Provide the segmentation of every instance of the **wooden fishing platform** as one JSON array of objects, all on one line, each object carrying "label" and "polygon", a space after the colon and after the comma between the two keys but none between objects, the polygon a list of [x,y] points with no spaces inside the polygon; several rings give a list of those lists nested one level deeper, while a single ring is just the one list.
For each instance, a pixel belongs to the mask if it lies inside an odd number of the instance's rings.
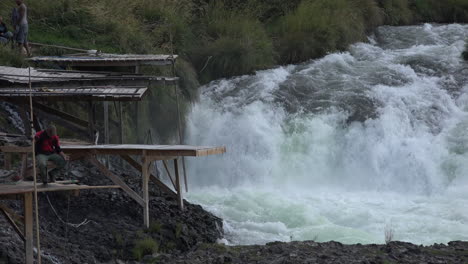
[{"label": "wooden fishing platform", "polygon": [[[98,168],[100,172],[118,186],[139,204],[143,207],[144,215],[143,221],[145,226],[149,228],[149,180],[157,185],[161,190],[177,199],[180,210],[184,210],[182,183],[179,171],[179,159],[183,157],[198,157],[212,155],[222,154],[226,152],[226,147],[189,146],[183,145],[69,145],[63,144],[62,150],[71,156],[71,160],[85,159]],[[142,173],[142,196],[131,188],[119,177],[113,173],[103,164],[97,159],[96,155],[118,155],[130,165]],[[165,169],[173,188],[172,189],[154,175],[150,173],[150,169],[154,161],[162,161]],[[27,169],[23,163],[27,163],[27,155],[32,153],[32,147],[2,146],[0,152],[9,154],[14,153],[22,154],[23,166],[23,174]],[[171,172],[167,161],[173,161],[173,172]],[[141,163],[132,157],[130,156],[140,156]]]},{"label": "wooden fishing platform", "polygon": [[[62,148],[65,153],[70,155],[72,160],[85,159],[98,168],[101,173],[112,181],[115,185],[103,186],[93,186],[72,184],[50,183],[45,186],[41,184],[37,185],[37,192],[71,191],[99,189],[111,189],[120,188],[143,208],[143,222],[145,227],[149,227],[150,220],[149,215],[149,181],[153,183],[166,193],[176,198],[180,209],[184,210],[182,182],[179,171],[179,157],[199,157],[226,153],[226,147],[185,146],[179,145],[97,145],[63,144]],[[33,230],[33,197],[34,187],[33,182],[22,182],[15,184],[0,184],[0,199],[17,199],[20,194],[24,201],[24,234],[18,227],[12,217],[13,213],[0,205],[0,210],[4,215],[25,243],[25,256],[26,263],[33,263],[34,259]],[[141,194],[134,190],[98,160],[97,155],[118,155],[130,165],[142,173],[142,190]],[[8,155],[15,153],[22,155],[22,167],[24,172],[27,163],[28,155],[32,153],[32,147],[6,146],[1,146],[0,151]],[[150,172],[154,161],[162,161],[173,188],[167,185]],[[168,160],[173,160],[173,174],[170,170]],[[140,156],[141,163],[131,156]]]}]

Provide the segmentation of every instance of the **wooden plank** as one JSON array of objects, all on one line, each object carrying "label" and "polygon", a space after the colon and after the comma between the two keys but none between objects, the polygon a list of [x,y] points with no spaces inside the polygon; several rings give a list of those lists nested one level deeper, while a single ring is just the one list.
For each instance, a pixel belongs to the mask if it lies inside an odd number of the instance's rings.
[{"label": "wooden plank", "polygon": [[14,220],[3,206],[0,205],[0,210],[3,214],[7,220],[14,229],[15,231],[20,237],[23,241],[24,242],[26,241],[23,233],[20,229],[16,224]]},{"label": "wooden plank", "polygon": [[[121,187],[117,185],[93,186],[72,184],[68,184],[50,183],[46,185],[39,184],[37,187],[38,192],[46,192],[67,191],[80,190],[103,189],[117,189]],[[6,184],[0,185],[0,195],[2,198],[7,195],[22,194],[29,192],[33,192],[34,190],[33,182],[21,182],[14,184]]]},{"label": "wooden plank", "polygon": [[28,153],[24,153],[22,154],[21,155],[22,159],[21,164],[21,168],[20,175],[21,179],[23,179],[25,178],[28,165],[27,163],[28,159]]},{"label": "wooden plank", "polygon": [[177,193],[178,197],[177,201],[180,209],[181,210],[183,211],[184,209],[182,188],[181,187],[181,183],[179,171],[178,159],[174,159],[174,168],[176,180]]},{"label": "wooden plank", "polygon": [[122,180],[117,176],[115,175],[110,171],[100,162],[93,156],[90,157],[88,157],[88,160],[94,165],[107,177],[111,179],[114,183],[115,184],[119,185],[128,195],[138,203],[144,207],[145,203],[143,199]]},{"label": "wooden plank", "polygon": [[28,147],[10,146],[0,146],[0,152],[11,153],[32,153],[32,147]]},{"label": "wooden plank", "polygon": [[25,247],[25,263],[28,264],[33,264],[34,260],[33,231],[33,196],[32,192],[29,192],[24,194],[24,225]]},{"label": "wooden plank", "polygon": [[[150,174],[150,180],[154,183],[164,192],[174,197],[175,198],[177,198],[177,196],[176,192],[175,192],[162,182],[155,176],[152,174]],[[127,155],[120,156],[132,166],[139,171],[143,170],[142,169],[142,165],[141,165],[135,160],[129,156]]]},{"label": "wooden plank", "polygon": [[36,102],[35,104],[34,102],[34,107],[49,114],[51,114],[66,120],[74,123],[85,128],[89,126],[89,125],[88,121],[84,120],[70,114],[60,111],[44,105]]},{"label": "wooden plank", "polygon": [[177,188],[172,176],[169,169],[166,161],[164,159],[163,164],[163,165],[170,180],[175,190],[177,190]]},{"label": "wooden plank", "polygon": [[149,229],[149,191],[148,187],[149,183],[149,171],[150,163],[146,157],[146,153],[143,153],[142,177],[142,186],[144,205],[143,207],[144,211],[144,226]]}]

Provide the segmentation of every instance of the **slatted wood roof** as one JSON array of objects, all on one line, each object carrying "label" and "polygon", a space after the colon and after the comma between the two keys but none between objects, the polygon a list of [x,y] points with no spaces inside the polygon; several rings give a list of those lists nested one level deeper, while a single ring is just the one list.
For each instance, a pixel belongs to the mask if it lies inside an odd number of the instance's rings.
[{"label": "slatted wood roof", "polygon": [[[136,101],[141,100],[148,88],[138,86],[132,87],[110,86],[82,86],[80,87],[60,87],[34,88],[31,93],[32,97],[46,99],[50,99],[66,101],[66,100],[75,101],[84,101],[88,100],[99,101]],[[27,88],[0,88],[0,99],[6,99],[10,100],[15,99],[21,99],[28,98],[30,94],[30,90]]]},{"label": "slatted wood roof", "polygon": [[[148,76],[137,74],[110,72],[101,72],[79,71],[71,71],[47,69],[41,69],[31,68],[31,81],[33,84],[40,83],[62,83],[76,81],[123,81],[127,80],[134,81],[140,81],[138,80],[149,81],[164,82],[171,84],[178,81],[178,77],[172,77]],[[29,68],[19,68],[3,66],[0,66],[0,80],[15,84],[25,84],[29,83]]]},{"label": "slatted wood roof", "polygon": [[111,54],[101,53],[96,55],[76,56],[43,56],[30,58],[29,60],[33,62],[38,63],[50,62],[62,65],[79,66],[126,66],[149,65],[169,65],[173,63],[178,56],[176,55],[148,55],[126,54]]}]

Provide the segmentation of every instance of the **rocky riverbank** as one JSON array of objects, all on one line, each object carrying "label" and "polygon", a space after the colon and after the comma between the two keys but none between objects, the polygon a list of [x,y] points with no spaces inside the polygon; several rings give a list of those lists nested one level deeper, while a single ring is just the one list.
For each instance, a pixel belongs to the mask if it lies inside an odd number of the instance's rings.
[{"label": "rocky riverbank", "polygon": [[151,258],[145,257],[149,263],[200,264],[222,264],[227,263],[250,264],[295,264],[326,263],[419,263],[468,263],[468,242],[451,242],[447,245],[439,244],[427,247],[414,245],[409,243],[399,242],[391,242],[386,245],[344,245],[338,242],[318,243],[311,241],[293,242],[288,243],[278,242],[270,243],[264,246],[236,246],[232,247],[221,245],[205,244],[201,245],[195,250],[178,256],[172,255],[156,255]]},{"label": "rocky riverbank", "polygon": [[[43,263],[113,263],[117,260],[138,260],[144,256],[155,252],[171,254],[177,254],[188,251],[200,243],[215,243],[218,238],[222,237],[222,221],[199,206],[186,203],[186,210],[181,213],[174,198],[165,195],[152,187],[151,192],[151,225],[149,229],[144,229],[142,223],[142,210],[139,205],[120,190],[93,190],[81,191],[80,196],[75,196],[70,193],[56,193],[40,194],[39,198],[41,235],[41,246],[43,253]],[[6,221],[4,217],[0,215],[0,263],[24,263],[23,242]],[[113,184],[107,178],[100,174],[98,170],[89,164],[78,162],[72,162],[66,178],[79,180],[82,184],[95,185]],[[113,161],[112,170],[138,192],[141,184],[141,178],[135,170],[122,167],[118,161]],[[18,213],[23,209],[20,201],[1,201]],[[83,224],[78,227],[63,223]]]}]

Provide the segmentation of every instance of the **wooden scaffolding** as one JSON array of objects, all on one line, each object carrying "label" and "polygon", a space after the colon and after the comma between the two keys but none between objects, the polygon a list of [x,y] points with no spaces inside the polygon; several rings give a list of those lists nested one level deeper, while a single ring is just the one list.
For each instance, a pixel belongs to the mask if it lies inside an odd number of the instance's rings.
[{"label": "wooden scaffolding", "polygon": [[[67,154],[71,154],[71,160],[86,160],[98,168],[101,173],[112,181],[114,185],[104,186],[93,186],[58,183],[39,187],[37,192],[66,191],[118,188],[122,190],[143,208],[143,225],[149,228],[149,182],[155,184],[162,191],[175,198],[180,209],[184,211],[184,203],[180,165],[181,161],[184,174],[184,181],[187,185],[184,158],[222,154],[226,152],[226,147],[182,146],[182,136],[179,128],[179,138],[181,145],[124,145],[121,101],[141,101],[152,83],[160,83],[174,86],[177,95],[178,77],[169,77],[149,76],[140,74],[140,67],[146,65],[170,65],[175,76],[175,61],[178,55],[121,55],[97,53],[93,55],[53,57],[35,57],[28,60],[37,63],[53,63],[65,68],[80,68],[76,70],[23,69],[0,66],[0,101],[7,101],[18,105],[26,129],[29,124],[26,111],[22,106],[30,96],[29,85],[33,88],[32,95],[35,115],[37,111],[40,115],[61,121],[64,126],[75,131],[83,131],[91,138],[95,130],[94,102],[102,100],[104,108],[104,145],[78,144],[62,142],[62,148]],[[32,203],[33,183],[23,182],[16,185],[0,184],[0,199],[24,199],[24,209],[25,229],[23,233],[11,219],[11,210],[0,206],[2,212],[25,242],[26,264],[33,263],[33,236]],[[123,179],[113,173],[97,156],[116,155],[131,166],[141,172],[141,194],[128,186]],[[88,120],[86,120],[51,107],[46,103],[53,101],[66,101],[70,102],[83,101],[89,102]],[[28,175],[28,159],[32,152],[32,147],[21,147],[13,145],[0,146],[0,152],[5,153],[5,168],[10,169],[11,156],[15,153],[21,155],[21,177]],[[120,144],[109,144],[109,102],[119,102],[118,114],[120,130]],[[168,177],[169,185],[151,173],[151,169],[155,161],[161,161]],[[132,73],[126,73],[107,71],[93,71],[97,67],[108,69],[114,67],[133,67]],[[37,131],[41,128],[37,120],[33,120]],[[92,70],[83,70],[83,67],[91,67]],[[25,130],[26,135],[31,135],[30,131]],[[173,164],[172,171],[169,162]],[[178,123],[180,129],[180,116]]]}]

